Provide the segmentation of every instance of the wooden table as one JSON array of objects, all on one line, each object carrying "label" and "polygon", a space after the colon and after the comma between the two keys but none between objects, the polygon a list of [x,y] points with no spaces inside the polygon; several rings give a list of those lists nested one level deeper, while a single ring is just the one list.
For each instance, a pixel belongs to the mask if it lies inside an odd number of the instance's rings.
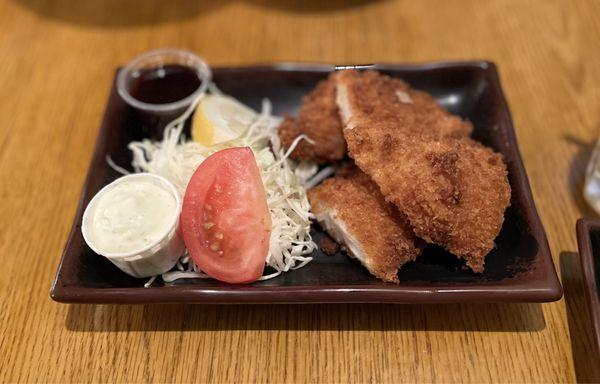
[{"label": "wooden table", "polygon": [[[600,363],[591,343],[591,325],[583,295],[574,228],[576,218],[591,214],[580,194],[585,165],[600,130],[600,1],[297,1],[233,0],[220,2],[140,0],[68,1],[15,0],[0,2],[0,258],[3,266],[0,281],[0,381],[111,381],[314,382],[583,381],[600,380]],[[282,61],[312,61],[333,63],[404,62],[485,58],[497,62],[512,111],[521,150],[565,291],[565,299],[551,304],[410,306],[390,305],[266,306],[161,306],[63,305],[50,301],[49,290],[75,210],[115,68],[143,51],[162,46],[176,46],[196,51],[214,65],[236,65]]]}]

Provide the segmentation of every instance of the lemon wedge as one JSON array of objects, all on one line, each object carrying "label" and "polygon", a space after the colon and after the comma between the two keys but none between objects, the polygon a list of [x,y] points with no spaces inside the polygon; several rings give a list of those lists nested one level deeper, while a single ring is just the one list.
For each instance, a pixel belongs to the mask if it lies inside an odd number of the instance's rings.
[{"label": "lemon wedge", "polygon": [[192,123],[191,134],[194,141],[205,146],[210,146],[235,139],[241,136],[247,128],[257,117],[257,113],[251,109],[231,97],[220,95],[211,94],[205,96],[197,106]]}]

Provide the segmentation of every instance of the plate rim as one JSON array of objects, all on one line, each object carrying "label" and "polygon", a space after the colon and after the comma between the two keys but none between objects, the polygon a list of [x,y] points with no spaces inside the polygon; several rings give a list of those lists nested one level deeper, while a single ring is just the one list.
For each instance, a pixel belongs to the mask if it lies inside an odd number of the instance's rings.
[{"label": "plate rim", "polygon": [[[115,304],[192,302],[217,304],[250,303],[444,303],[471,302],[549,302],[559,300],[563,294],[545,232],[537,211],[518,145],[510,111],[501,84],[497,68],[493,61],[475,60],[471,61],[441,61],[422,63],[383,63],[373,64],[373,69],[382,70],[423,71],[443,69],[481,69],[494,87],[495,96],[499,102],[499,118],[506,126],[507,149],[511,152],[518,174],[513,179],[523,193],[523,206],[533,235],[539,242],[538,256],[531,269],[543,268],[542,278],[512,283],[493,282],[483,285],[479,283],[436,283],[435,287],[418,284],[403,284],[400,289],[395,285],[386,286],[344,285],[312,285],[288,287],[255,286],[207,288],[194,288],[195,284],[159,287],[96,288],[92,287],[70,286],[63,283],[63,266],[68,256],[68,248],[80,227],[78,219],[82,214],[85,199],[96,163],[101,157],[111,123],[112,114],[120,108],[125,108],[124,103],[120,103],[113,83],[105,109],[86,177],[80,195],[71,230],[67,238],[49,296],[55,301],[66,303],[110,303]],[[336,65],[304,62],[277,62],[278,63],[241,66],[213,67],[214,73],[221,73],[245,71],[310,72],[325,73],[334,69]],[[315,292],[326,293],[329,298],[315,297]]]}]

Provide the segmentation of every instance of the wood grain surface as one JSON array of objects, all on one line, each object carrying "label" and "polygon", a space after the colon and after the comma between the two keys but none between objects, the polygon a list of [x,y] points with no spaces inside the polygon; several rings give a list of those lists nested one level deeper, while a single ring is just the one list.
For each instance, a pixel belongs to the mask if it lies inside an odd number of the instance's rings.
[{"label": "wood grain surface", "polygon": [[[544,382],[600,381],[600,361],[592,343],[591,325],[583,294],[574,227],[577,217],[593,215],[584,204],[580,192],[585,165],[600,130],[600,1],[287,1],[234,0],[218,2],[201,1],[119,0],[78,1],[6,0],[0,2],[0,261],[0,382],[19,382]],[[415,62],[466,59],[487,59],[496,61],[513,114],[520,146],[535,198],[565,290],[565,299],[551,304],[409,306],[391,305],[264,306],[159,306],[63,305],[50,301],[49,290],[74,213],[115,68],[143,51],[164,46],[187,48],[204,56],[212,65],[238,65],[284,61],[311,61],[341,64],[376,62]]]}]

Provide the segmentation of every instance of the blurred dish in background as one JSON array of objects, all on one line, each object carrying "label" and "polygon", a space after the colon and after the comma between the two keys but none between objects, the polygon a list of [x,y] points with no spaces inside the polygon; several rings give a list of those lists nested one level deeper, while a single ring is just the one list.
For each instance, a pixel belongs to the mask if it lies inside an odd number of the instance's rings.
[{"label": "blurred dish in background", "polygon": [[593,151],[586,170],[583,192],[584,197],[587,203],[593,208],[596,213],[600,214],[600,144],[600,140],[598,140]]}]

